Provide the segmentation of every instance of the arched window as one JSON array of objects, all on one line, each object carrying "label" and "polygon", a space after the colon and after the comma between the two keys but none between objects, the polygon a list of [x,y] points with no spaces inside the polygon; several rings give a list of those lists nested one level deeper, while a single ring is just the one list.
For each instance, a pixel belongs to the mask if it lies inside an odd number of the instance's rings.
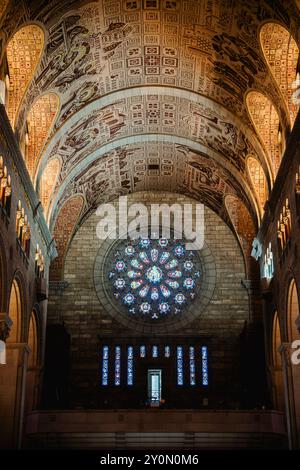
[{"label": "arched window", "polygon": [[273,366],[276,368],[281,368],[282,364],[281,357],[281,355],[279,351],[279,348],[281,344],[281,337],[280,326],[279,322],[278,313],[276,312],[274,316],[273,322],[272,335],[272,358]]},{"label": "arched window", "polygon": [[271,358],[273,369],[273,401],[276,408],[280,410],[284,410],[284,388],[283,379],[282,362],[281,353],[279,352],[279,348],[282,342],[278,313],[276,311],[273,318],[272,333],[272,345],[271,343],[272,352]]},{"label": "arched window", "polygon": [[34,74],[43,50],[44,44],[44,35],[43,30],[38,26],[33,24],[22,27],[19,31],[18,30],[9,42],[7,46],[7,58],[9,74],[9,88],[7,108],[7,112],[13,128],[15,128],[16,121],[21,102],[25,94],[27,88]]},{"label": "arched window", "polygon": [[294,89],[293,87],[293,83],[296,79],[298,58],[299,58],[299,50],[295,41],[289,32],[282,26],[276,23],[266,23],[261,27],[260,36],[261,46],[272,74],[281,92],[288,110],[292,126],[293,126],[298,110],[298,106],[293,103],[292,97]]},{"label": "arched window", "polygon": [[275,179],[280,165],[281,158],[283,151],[283,138],[278,113],[270,100],[262,94],[258,92],[253,91],[248,94],[246,99],[248,111],[259,136],[268,156],[268,160],[271,166],[273,174],[273,178]]},{"label": "arched window", "polygon": [[21,295],[19,285],[16,279],[12,283],[10,295],[8,315],[12,322],[12,326],[7,342],[17,343],[21,341],[21,332],[22,312]]},{"label": "arched window", "polygon": [[299,315],[299,303],[298,299],[297,288],[295,280],[293,279],[290,284],[289,289],[288,295],[287,316],[287,327],[288,341],[291,342],[296,339],[300,339],[300,336],[296,324],[296,320]]}]

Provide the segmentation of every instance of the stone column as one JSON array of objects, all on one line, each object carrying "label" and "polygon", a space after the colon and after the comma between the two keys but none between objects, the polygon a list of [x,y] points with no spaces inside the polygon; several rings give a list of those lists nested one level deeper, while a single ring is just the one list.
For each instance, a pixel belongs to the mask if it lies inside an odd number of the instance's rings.
[{"label": "stone column", "polygon": [[0,366],[0,420],[1,424],[0,429],[0,448],[20,448],[22,436],[26,383],[27,363],[29,348],[26,343],[6,343],[6,365]]},{"label": "stone column", "polygon": [[25,410],[25,414],[33,410],[38,408],[39,404],[40,392],[41,378],[42,368],[39,366],[34,366],[32,367],[28,367],[27,371],[26,384]]},{"label": "stone column", "polygon": [[[286,413],[286,421],[288,434],[289,448],[294,449],[299,448],[299,444],[297,428],[297,414],[296,409],[300,407],[300,396],[297,400],[297,391],[295,395],[295,387],[294,378],[295,368],[300,366],[293,366],[291,362],[291,355],[293,351],[290,343],[282,343],[279,349],[282,357],[282,363],[284,386],[285,403]],[[299,417],[298,419],[298,429],[300,424]],[[299,392],[300,388],[298,391],[298,395],[300,395]],[[299,376],[300,371],[299,369],[298,374]],[[300,415],[298,410],[298,416]]]}]

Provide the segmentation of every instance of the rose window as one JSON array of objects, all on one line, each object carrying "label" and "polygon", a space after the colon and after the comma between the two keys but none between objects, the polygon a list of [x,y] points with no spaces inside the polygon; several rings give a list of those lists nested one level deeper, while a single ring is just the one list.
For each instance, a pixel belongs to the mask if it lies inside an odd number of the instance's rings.
[{"label": "rose window", "polygon": [[198,254],[194,251],[186,250],[185,245],[181,240],[168,239],[162,238],[158,239],[143,238],[136,240],[127,241],[117,247],[111,259],[111,269],[108,276],[116,301],[124,305],[131,316],[154,320],[158,320],[167,316],[178,316],[194,300],[200,281],[200,264]]}]

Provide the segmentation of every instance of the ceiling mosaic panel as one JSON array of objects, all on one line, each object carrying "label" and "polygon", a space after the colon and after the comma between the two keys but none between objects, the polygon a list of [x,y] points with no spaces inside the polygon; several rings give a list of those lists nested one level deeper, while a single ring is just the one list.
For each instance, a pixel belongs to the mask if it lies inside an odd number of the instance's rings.
[{"label": "ceiling mosaic panel", "polygon": [[27,167],[32,178],[34,178],[36,168],[39,160],[40,154],[42,150],[55,119],[59,106],[59,101],[57,95],[53,93],[47,93],[49,94],[42,95],[34,104],[31,108],[28,114],[27,123],[29,140],[26,155],[26,161]]},{"label": "ceiling mosaic panel", "polygon": [[[64,203],[73,195],[82,195],[84,201],[82,220],[101,202],[132,191],[163,189],[186,193],[206,203],[232,225],[224,200],[229,195],[245,206],[256,227],[267,193],[267,181],[273,182],[279,166],[286,135],[297,111],[291,102],[290,85],[295,73],[300,37],[300,13],[295,2],[260,0],[246,2],[241,0],[125,0],[23,0],[13,0],[0,19],[0,61],[7,54],[11,85],[7,110],[12,121],[16,120],[16,135],[20,142],[24,141],[27,121],[29,125],[32,176],[37,171],[36,181],[45,210],[49,206],[52,224]],[[32,113],[42,97],[50,94],[59,98],[59,108],[52,103],[36,112],[38,124],[33,124]],[[277,138],[280,129],[282,142]],[[243,211],[234,211],[243,217]]]},{"label": "ceiling mosaic panel", "polygon": [[58,158],[54,158],[49,160],[47,164],[41,180],[39,193],[41,202],[44,210],[44,214],[47,216],[48,212],[48,208],[50,203],[51,196],[53,192],[59,174],[60,166],[60,162]]},{"label": "ceiling mosaic panel", "polygon": [[292,98],[294,90],[293,83],[296,79],[297,67],[299,55],[299,50],[297,45],[291,34],[284,28],[278,24],[272,23],[267,23],[263,25],[260,34],[261,42],[264,53],[271,70],[286,101],[290,114],[291,124],[293,125],[299,107],[293,103]]},{"label": "ceiling mosaic panel", "polygon": [[119,138],[134,135],[157,133],[185,137],[196,141],[221,154],[243,174],[245,169],[245,158],[250,153],[256,153],[254,146],[246,136],[237,125],[233,118],[226,110],[218,109],[213,109],[205,105],[171,95],[146,94],[138,95],[125,99],[118,100],[113,104],[100,109],[95,109],[70,126],[69,132],[64,132],[58,140],[54,137],[52,143],[53,151],[48,150],[49,158],[58,156],[62,161],[60,180],[69,173],[71,168],[85,160],[87,156],[105,144]]},{"label": "ceiling mosaic panel", "polygon": [[28,86],[36,68],[42,52],[44,44],[44,34],[41,28],[36,25],[29,25],[24,27],[16,33],[10,41],[6,49],[10,80],[8,103],[8,115],[13,126],[14,126],[17,115],[22,98],[27,87]]},{"label": "ceiling mosaic panel", "polygon": [[268,198],[268,186],[265,174],[262,167],[256,158],[249,156],[247,160],[247,166],[250,178],[253,185],[260,204],[261,212],[263,215],[265,204]]},{"label": "ceiling mosaic panel", "polygon": [[189,148],[171,143],[155,143],[151,144],[145,143],[121,147],[103,156],[83,170],[67,187],[60,201],[59,208],[70,197],[74,194],[80,194],[84,196],[85,204],[82,214],[83,219],[101,203],[113,200],[119,196],[138,191],[163,191],[183,193],[201,201],[221,214],[224,197],[228,194],[242,194],[242,199],[247,200],[245,189],[232,177],[229,171],[223,168],[218,164],[210,160],[207,156],[194,153]]},{"label": "ceiling mosaic panel", "polygon": [[268,154],[273,174],[273,178],[277,174],[281,159],[281,150],[279,137],[280,127],[280,123],[277,111],[271,101],[265,96],[257,92],[250,92],[247,96],[247,102],[249,113],[257,130],[259,136]]}]

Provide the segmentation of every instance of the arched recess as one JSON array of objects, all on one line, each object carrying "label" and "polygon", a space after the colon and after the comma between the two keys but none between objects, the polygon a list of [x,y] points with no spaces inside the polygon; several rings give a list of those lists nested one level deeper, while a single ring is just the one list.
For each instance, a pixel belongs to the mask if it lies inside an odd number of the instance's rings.
[{"label": "arched recess", "polygon": [[[300,386],[300,369],[299,365],[295,364],[291,361],[289,380],[289,395],[288,399],[291,404],[291,413],[296,423],[297,430],[295,433],[297,436],[297,448],[300,448],[300,392],[299,394]],[[295,279],[292,279],[289,285],[287,301],[287,335],[288,343],[292,343],[296,340],[300,340],[300,335],[297,329],[296,322],[299,316],[299,301]],[[295,349],[289,349],[289,354]]]},{"label": "arched recess", "polygon": [[296,339],[300,339],[300,335],[296,325],[296,321],[299,316],[299,303],[296,283],[294,279],[290,283],[288,294],[287,315],[287,329],[288,341],[291,342]]},{"label": "arched recess", "polygon": [[7,340],[8,343],[17,343],[21,342],[22,336],[23,311],[21,290],[17,279],[14,279],[12,283],[10,294],[9,302],[8,315],[12,321],[12,325],[9,336]]},{"label": "arched recess", "polygon": [[282,26],[276,23],[269,22],[264,24],[260,31],[260,38],[261,46],[270,69],[273,76],[276,81],[285,101],[288,110],[292,127],[293,126],[298,110],[298,106],[292,102],[292,97],[294,90],[293,83],[296,79],[298,59],[299,59],[299,49],[295,41],[289,31]]},{"label": "arched recess", "polygon": [[58,158],[54,158],[49,160],[43,173],[41,178],[39,192],[40,198],[44,211],[47,220],[49,206],[51,200],[51,196],[56,184],[60,169],[60,161]]},{"label": "arched recess", "polygon": [[284,387],[282,365],[282,359],[279,350],[282,340],[279,319],[278,314],[279,313],[275,312],[273,320],[272,331],[272,357],[273,379],[273,402],[275,407],[280,410],[284,410]]},{"label": "arched recess", "polygon": [[50,280],[61,280],[63,276],[63,271],[64,261],[68,246],[73,234],[79,217],[83,207],[83,197],[80,195],[75,195],[66,201],[60,210],[55,223],[54,232],[54,237],[56,244],[58,256],[51,265],[50,270]]},{"label": "arched recess", "polygon": [[261,165],[257,159],[251,156],[249,156],[246,161],[247,167],[248,172],[254,188],[257,198],[259,202],[261,211],[262,216],[264,212],[264,207],[266,202],[268,198],[268,186],[266,177],[263,169]]},{"label": "arched recess", "polygon": [[25,153],[26,165],[33,182],[38,163],[40,155],[46,142],[55,121],[59,107],[59,97],[54,93],[48,93],[38,98],[29,111],[27,119],[27,124],[28,144]]},{"label": "arched recess", "polygon": [[44,46],[44,32],[37,24],[31,24],[23,27],[15,33],[9,42],[6,49],[9,73],[9,88],[7,108],[8,115],[13,128],[15,128],[16,120],[21,102],[25,94],[27,88],[33,76],[39,62]]},{"label": "arched recess", "polygon": [[6,256],[3,239],[2,238],[0,233],[0,312],[6,312],[7,310],[7,277],[7,263]]},{"label": "arched recess", "polygon": [[244,256],[248,274],[251,279],[251,274],[253,263],[253,258],[251,257],[252,243],[256,233],[255,225],[252,217],[249,211],[245,205],[240,199],[239,197],[232,195],[227,195],[225,199],[225,206],[227,210],[230,220],[235,230],[236,234],[241,246]]},{"label": "arched recess", "polygon": [[260,93],[255,91],[252,91],[247,94],[246,101],[249,114],[268,155],[273,174],[271,180],[274,180],[277,174],[281,159],[282,153],[282,147],[283,137],[281,133],[279,117],[277,112],[271,101],[267,97]]},{"label": "arched recess", "polygon": [[32,311],[30,318],[29,324],[28,335],[27,343],[29,347],[28,360],[28,364],[26,382],[25,410],[27,412],[28,412],[36,408],[38,401],[39,373],[38,363],[39,359],[39,346],[40,340],[38,332],[37,315],[36,311]]}]

